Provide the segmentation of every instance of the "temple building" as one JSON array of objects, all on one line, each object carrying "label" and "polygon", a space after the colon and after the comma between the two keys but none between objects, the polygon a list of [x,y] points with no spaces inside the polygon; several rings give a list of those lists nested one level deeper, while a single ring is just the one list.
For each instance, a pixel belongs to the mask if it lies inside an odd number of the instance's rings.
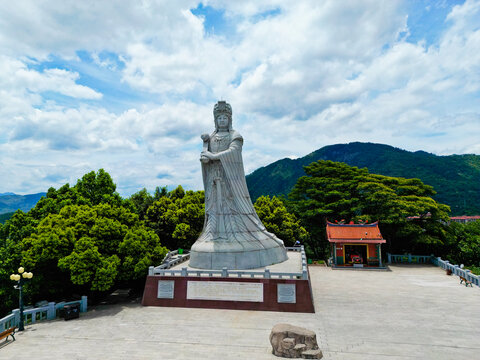
[{"label": "temple building", "polygon": [[331,244],[332,262],[332,267],[370,267],[383,268],[381,257],[381,244],[387,242],[382,236],[377,222],[369,224],[335,224],[327,221],[326,231],[328,240]]}]

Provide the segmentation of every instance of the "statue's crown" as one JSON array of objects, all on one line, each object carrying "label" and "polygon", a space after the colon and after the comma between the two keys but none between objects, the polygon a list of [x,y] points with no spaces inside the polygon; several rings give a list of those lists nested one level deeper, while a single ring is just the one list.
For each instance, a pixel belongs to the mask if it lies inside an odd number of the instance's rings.
[{"label": "statue's crown", "polygon": [[230,118],[232,115],[232,109],[230,105],[225,101],[218,101],[217,104],[215,104],[213,112],[215,118],[221,114],[227,114]]}]

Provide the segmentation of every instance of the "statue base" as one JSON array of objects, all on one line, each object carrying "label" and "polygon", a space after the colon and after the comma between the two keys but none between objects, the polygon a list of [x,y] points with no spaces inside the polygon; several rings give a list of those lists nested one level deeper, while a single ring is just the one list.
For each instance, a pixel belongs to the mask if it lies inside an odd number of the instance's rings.
[{"label": "statue base", "polygon": [[149,306],[227,309],[315,313],[310,281],[303,247],[296,248],[287,248],[288,260],[282,263],[258,269],[246,270],[229,270],[225,267],[221,270],[203,270],[192,268],[189,262],[190,254],[178,255],[174,251],[165,263],[157,267],[150,267],[146,282],[142,301],[142,305]]},{"label": "statue base", "polygon": [[254,269],[280,263],[288,259],[285,247],[270,239],[270,248],[258,248],[258,244],[254,243],[249,247],[250,243],[237,243],[233,245],[229,242],[208,241],[194,244],[191,249],[189,266],[193,268],[206,269],[213,269],[220,270],[224,268],[237,270]]}]

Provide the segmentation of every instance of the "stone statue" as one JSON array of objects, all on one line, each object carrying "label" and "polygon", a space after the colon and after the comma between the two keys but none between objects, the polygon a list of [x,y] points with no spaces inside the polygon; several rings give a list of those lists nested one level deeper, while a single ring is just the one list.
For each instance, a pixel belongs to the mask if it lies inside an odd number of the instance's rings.
[{"label": "stone statue", "polygon": [[283,241],[267,231],[255,211],[250,198],[246,183],[241,152],[243,143],[243,138],[238,132],[232,129],[232,110],[230,105],[224,101],[219,101],[214,108],[215,130],[211,135],[205,134],[201,136],[203,143],[203,150],[200,157],[205,193],[205,220],[202,233],[192,247],[190,254],[190,266],[195,268],[208,269],[248,269],[257,268],[285,261],[287,257]]}]

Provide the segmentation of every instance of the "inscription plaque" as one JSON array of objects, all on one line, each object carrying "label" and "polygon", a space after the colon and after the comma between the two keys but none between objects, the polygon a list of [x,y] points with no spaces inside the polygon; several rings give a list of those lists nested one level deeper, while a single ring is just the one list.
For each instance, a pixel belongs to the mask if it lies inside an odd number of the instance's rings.
[{"label": "inscription plaque", "polygon": [[211,300],[234,301],[263,302],[263,283],[232,282],[213,281],[187,281],[187,299],[194,300]]},{"label": "inscription plaque", "polygon": [[296,291],[295,284],[277,284],[277,302],[280,303],[296,303]]},{"label": "inscription plaque", "polygon": [[157,298],[162,298],[173,299],[174,297],[174,285],[175,281],[171,280],[162,280],[158,281],[158,287]]}]

